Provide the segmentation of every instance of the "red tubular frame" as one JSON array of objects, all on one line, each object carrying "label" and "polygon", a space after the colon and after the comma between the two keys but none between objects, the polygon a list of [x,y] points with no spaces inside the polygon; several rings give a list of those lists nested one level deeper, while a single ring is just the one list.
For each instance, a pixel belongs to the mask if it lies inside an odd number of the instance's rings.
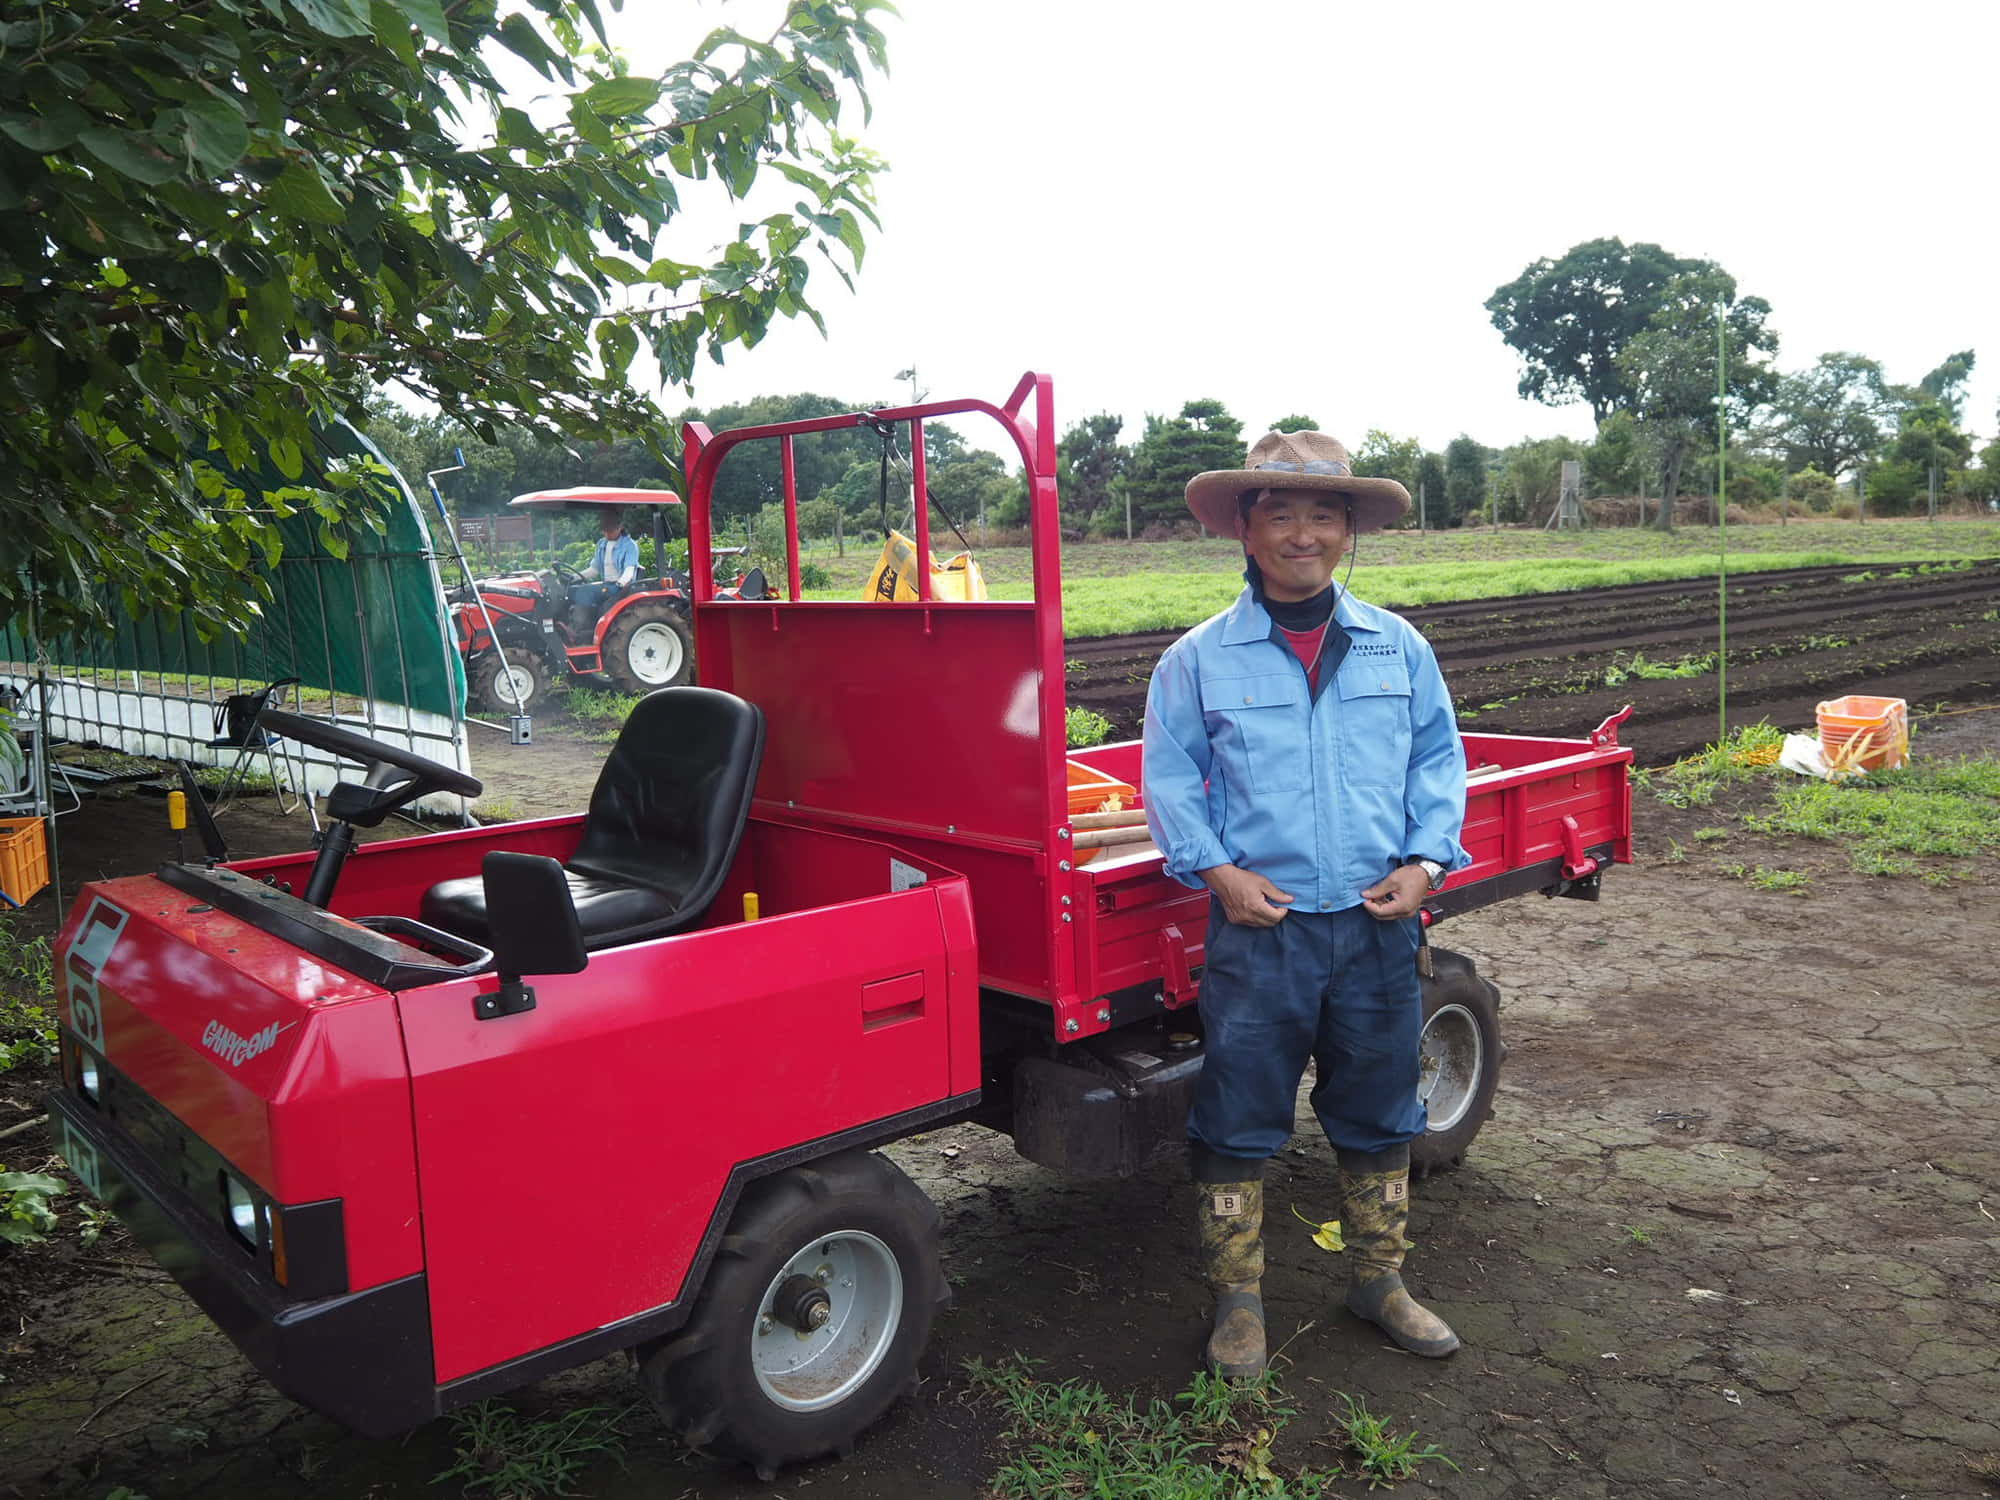
[{"label": "red tubular frame", "polygon": [[[696,643],[704,683],[753,696],[767,714],[771,736],[757,814],[903,841],[921,855],[975,875],[985,981],[1052,1002],[1064,1017],[1082,1014],[1069,843],[1055,417],[1049,376],[1025,374],[1004,402],[939,401],[713,433],[697,422],[683,428]],[[713,487],[722,462],[740,444],[887,424],[906,423],[913,459],[919,599],[912,601],[799,601],[717,601],[712,579]],[[923,427],[929,419],[972,414],[994,419],[1012,441],[1028,485],[1034,601],[963,603],[935,600],[928,575],[930,532]],[[866,701],[901,674],[902,693],[930,695],[945,726],[962,705],[986,717],[939,736],[935,746],[887,743],[868,723]],[[817,675],[775,692],[785,656],[816,650],[814,631],[840,635],[866,656],[843,675],[844,661],[833,657]],[[785,781],[788,755],[825,754],[829,737],[868,766],[849,767],[838,789],[819,795],[831,775],[798,786]],[[998,674],[1018,669],[1033,681],[1033,713],[1027,718],[1000,712]],[[1008,769],[1005,786],[981,788],[978,780],[988,752]],[[924,810],[905,813],[891,801],[898,788],[913,789]],[[796,556],[796,496],[788,483],[788,552]],[[949,766],[921,759],[932,749],[958,756]],[[1015,642],[1023,635],[1008,619],[1026,623],[1025,660]],[[747,621],[766,623],[753,645]]]}]

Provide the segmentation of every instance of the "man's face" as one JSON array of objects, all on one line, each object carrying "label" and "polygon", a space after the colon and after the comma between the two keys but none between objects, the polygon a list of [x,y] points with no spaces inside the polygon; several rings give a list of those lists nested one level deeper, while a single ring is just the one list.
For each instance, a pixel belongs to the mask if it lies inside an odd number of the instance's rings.
[{"label": "man's face", "polygon": [[1326,587],[1350,544],[1345,501],[1335,493],[1317,490],[1273,490],[1249,510],[1245,520],[1244,545],[1263,573],[1266,594],[1277,601],[1294,601],[1310,598]]},{"label": "man's face", "polygon": [[623,528],[622,517],[615,512],[608,512],[601,519],[601,533],[607,539],[616,539]]}]

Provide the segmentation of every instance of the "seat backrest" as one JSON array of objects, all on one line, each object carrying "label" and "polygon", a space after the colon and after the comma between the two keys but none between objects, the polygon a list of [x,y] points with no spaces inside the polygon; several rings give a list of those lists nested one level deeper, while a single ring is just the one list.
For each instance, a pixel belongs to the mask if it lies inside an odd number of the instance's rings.
[{"label": "seat backrest", "polygon": [[[568,867],[663,893],[675,901],[675,916],[662,930],[684,930],[718,893],[740,844],[759,771],[765,735],[764,715],[756,706],[732,694],[701,687],[669,687],[648,695],[633,709],[597,779],[578,847]],[[622,941],[640,940],[652,934],[642,929],[621,935]]]}]

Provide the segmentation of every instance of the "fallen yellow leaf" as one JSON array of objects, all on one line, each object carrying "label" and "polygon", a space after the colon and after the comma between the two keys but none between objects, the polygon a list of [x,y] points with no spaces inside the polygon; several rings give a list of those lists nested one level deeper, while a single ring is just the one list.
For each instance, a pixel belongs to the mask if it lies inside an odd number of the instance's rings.
[{"label": "fallen yellow leaf", "polygon": [[1340,1220],[1317,1222],[1305,1217],[1294,1204],[1291,1209],[1295,1217],[1315,1231],[1311,1237],[1314,1244],[1329,1252],[1341,1252],[1345,1248]]}]

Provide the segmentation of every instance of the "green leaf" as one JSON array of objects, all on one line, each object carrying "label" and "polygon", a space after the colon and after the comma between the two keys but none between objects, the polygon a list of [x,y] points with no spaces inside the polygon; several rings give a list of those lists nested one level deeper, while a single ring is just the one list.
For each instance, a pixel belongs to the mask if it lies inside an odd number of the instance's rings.
[{"label": "green leaf", "polygon": [[39,115],[6,114],[0,117],[0,131],[28,150],[41,154],[49,154],[63,150],[75,143],[80,133],[89,123],[89,117],[75,105],[63,102]]},{"label": "green leaf", "polygon": [[273,464],[284,477],[296,481],[302,477],[304,469],[303,454],[298,443],[289,437],[279,436],[271,439],[268,444],[268,453]]},{"label": "green leaf", "polygon": [[427,35],[442,43],[449,43],[450,39],[448,26],[443,8],[438,0],[392,0],[394,8],[398,10]]},{"label": "green leaf", "polygon": [[186,120],[185,137],[187,154],[211,176],[219,176],[234,166],[249,149],[250,131],[241,111],[229,101],[210,99],[185,106],[184,114]]},{"label": "green leaf", "polygon": [[286,168],[265,192],[265,203],[279,215],[325,226],[345,223],[347,211],[332,191],[316,167],[300,162],[292,162]]},{"label": "green leaf", "polygon": [[662,85],[658,79],[631,76],[604,78],[583,91],[582,98],[600,115],[611,117],[642,115],[658,101]]},{"label": "green leaf", "polygon": [[337,37],[370,36],[372,32],[368,17],[366,0],[286,0],[286,4],[308,25],[326,35]]},{"label": "green leaf", "polygon": [[107,166],[127,177],[146,185],[157,186],[176,176],[179,170],[175,161],[144,136],[100,127],[89,127],[78,132],[76,143]]}]

